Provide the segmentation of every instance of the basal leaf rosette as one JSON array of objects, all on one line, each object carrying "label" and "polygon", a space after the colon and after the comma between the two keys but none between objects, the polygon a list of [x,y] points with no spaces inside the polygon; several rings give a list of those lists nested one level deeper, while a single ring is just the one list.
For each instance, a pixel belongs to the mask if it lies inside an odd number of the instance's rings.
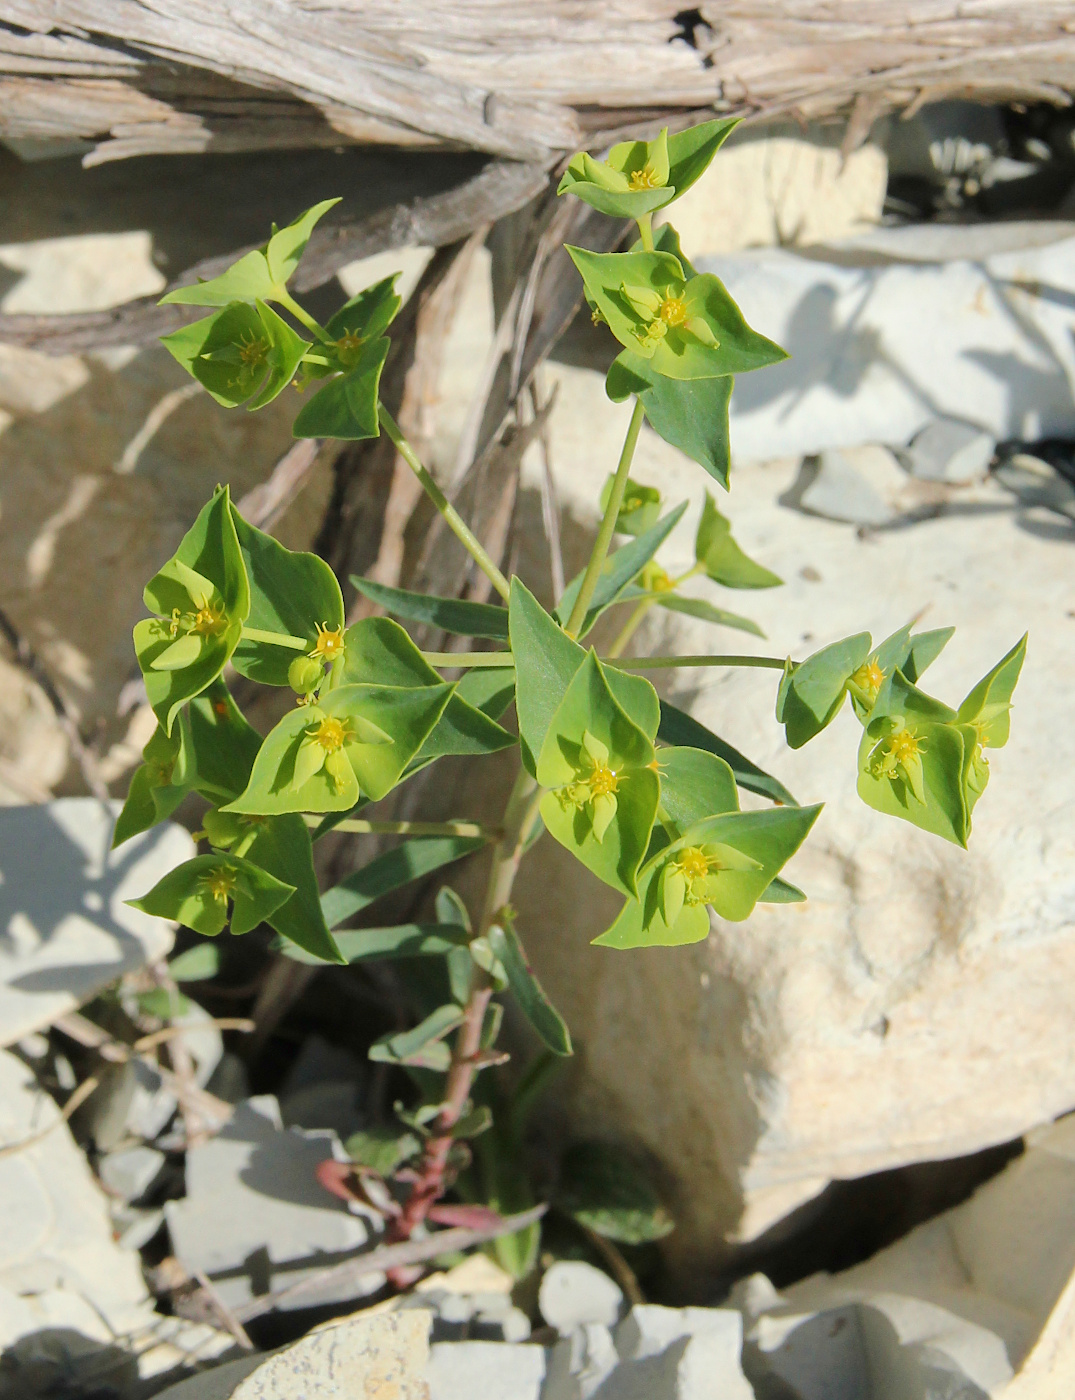
[{"label": "basal leaf rosette", "polygon": [[692,380],[726,376],[785,360],[786,352],[749,327],[719,278],[711,274],[689,276],[678,258],[666,252],[649,252],[600,254],[567,245],[567,249],[583,279],[587,296],[621,344],[650,365],[654,373],[675,379]]},{"label": "basal leaf rosette", "polygon": [[820,806],[801,808],[782,808],[757,812],[731,812],[701,820],[649,858],[638,875],[638,899],[629,900],[612,926],[594,941],[596,945],[619,948],[679,945],[702,941],[710,931],[709,907],[727,921],[745,921],[786,862],[801,845],[820,811]]},{"label": "basal leaf rosette", "polygon": [[898,669],[882,684],[861,742],[858,760],[858,793],[873,809],[898,817],[965,848],[970,827],[964,787],[968,748],[975,740],[972,726],[958,724],[955,711],[916,688]]},{"label": "basal leaf rosette", "polygon": [[652,141],[627,141],[613,146],[606,160],[600,161],[584,152],[573,157],[559,185],[558,194],[573,194],[600,211],[614,217],[638,219],[664,206],[683,193],[700,177],[739,119],[717,119],[670,136],[666,128]]},{"label": "basal leaf rosette", "polygon": [[155,916],[174,920],[204,935],[215,936],[230,922],[233,934],[245,934],[267,919],[295,893],[295,886],[278,879],[250,861],[234,855],[211,854],[195,857],[170,871],[143,898],[127,901],[131,906]]},{"label": "basal leaf rosette", "polygon": [[357,684],[340,686],[315,704],[301,705],[283,718],[267,736],[257,756],[245,791],[222,811],[258,814],[347,811],[363,796],[377,801],[391,790],[438,721],[454,690],[449,684],[419,688]]},{"label": "basal leaf rosette", "polygon": [[636,874],[646,851],[657,809],[660,788],[653,745],[646,733],[630,718],[612,694],[604,669],[591,650],[571,681],[550,722],[537,763],[537,781],[548,790],[541,799],[541,814],[547,830],[601,880],[629,895],[634,895]]},{"label": "basal leaf rosette", "polygon": [[227,486],[216,491],[183,539],[175,555],[144,588],[144,602],[157,616],[135,624],[134,643],[150,703],[166,735],[170,735],[175,717],[184,704],[207,688],[220,674],[237,647],[250,606],[249,586],[232,518]]}]

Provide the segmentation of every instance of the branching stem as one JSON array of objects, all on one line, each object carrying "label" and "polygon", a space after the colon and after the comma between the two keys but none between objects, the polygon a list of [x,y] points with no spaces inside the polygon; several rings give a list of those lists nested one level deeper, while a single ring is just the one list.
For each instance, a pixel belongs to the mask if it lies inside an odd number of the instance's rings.
[{"label": "branching stem", "polygon": [[633,457],[643,418],[642,400],[636,399],[606,509],[600,525],[583,580],[565,629],[569,636],[576,637],[584,621],[608,552],[624,497]]},{"label": "branching stem", "polygon": [[476,537],[423,465],[390,413],[381,402],[379,406],[380,419],[388,435],[401,455],[414,472],[426,493],[447,524],[500,595],[506,600],[510,597],[510,587],[507,580]]}]

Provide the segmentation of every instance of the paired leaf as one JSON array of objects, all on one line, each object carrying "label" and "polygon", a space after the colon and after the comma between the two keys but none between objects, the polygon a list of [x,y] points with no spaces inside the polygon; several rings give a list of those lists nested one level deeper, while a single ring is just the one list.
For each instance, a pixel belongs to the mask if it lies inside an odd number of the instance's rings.
[{"label": "paired leaf", "polygon": [[798,805],[788,789],[775,778],[716,735],[693,717],[665,700],[660,700],[660,725],[656,737],[666,744],[693,747],[713,754],[727,762],[733,773],[738,786],[777,803],[792,806]]},{"label": "paired leaf", "polygon": [[614,145],[606,161],[598,161],[585,152],[574,155],[558,187],[558,194],[572,193],[602,213],[617,218],[641,219],[671,201],[677,193],[670,180],[669,139],[665,128],[653,142],[629,141]]},{"label": "paired leaf", "polygon": [[143,897],[125,902],[146,913],[178,922],[208,936],[218,935],[229,921],[229,903],[231,907],[231,931],[236,934],[247,933],[264,921],[289,898],[295,889],[246,859],[215,854],[195,857],[170,871]]},{"label": "paired leaf", "polygon": [[225,810],[258,814],[343,811],[354,807],[361,793],[377,801],[393,788],[439,719],[451,695],[452,686],[443,685],[414,688],[385,685],[344,685],[329,692],[318,704],[301,707],[287,714],[267,736],[255,761],[248,786]]},{"label": "paired leaf", "polygon": [[706,491],[702,513],[696,537],[695,550],[696,561],[711,580],[729,588],[754,589],[779,586],[784,582],[775,573],[751,560],[731,536],[731,522],[719,512],[710,494]]},{"label": "paired leaf", "polygon": [[360,593],[389,612],[401,617],[426,624],[454,634],[501,640],[508,639],[508,613],[504,607],[433,596],[395,588],[352,575],[351,582]]},{"label": "paired leaf", "polygon": [[[367,680],[404,687],[433,687],[443,684],[439,675],[429,664],[404,629],[388,618],[366,618],[350,627],[345,634],[345,656],[341,676],[344,682]],[[484,710],[472,704],[458,692],[464,689],[461,684],[451,696],[436,729],[431,732],[417,757],[420,762],[452,754],[462,755],[494,752],[514,744],[514,736],[497,724]],[[502,681],[497,683],[501,692],[505,688]]]},{"label": "paired leaf", "polygon": [[294,421],[292,434],[297,438],[313,437],[353,441],[377,437],[380,433],[378,408],[380,378],[390,345],[388,338],[380,337],[363,345],[353,366],[344,373],[328,380],[300,410]]},{"label": "paired leaf", "polygon": [[677,257],[659,251],[601,254],[565,245],[583,280],[588,298],[607,322],[614,336],[634,355],[648,361],[654,373],[676,379],[695,380],[732,375],[773,364],[787,358],[785,351],[749,327],[719,278],[712,274],[689,276]]},{"label": "paired leaf", "polygon": [[829,725],[842,707],[852,675],[866,662],[871,644],[870,633],[860,633],[829,645],[797,665],[790,664],[781,681],[777,698],[776,719],[785,726],[787,742],[792,749],[798,749]]},{"label": "paired leaf", "polygon": [[265,302],[258,299],[253,306],[238,300],[213,315],[190,324],[161,339],[163,344],[183,367],[224,407],[233,407],[244,404],[252,411],[266,406],[290,384],[311,343],[300,336]]},{"label": "paired leaf", "polygon": [[629,900],[611,927],[592,942],[607,947],[675,946],[704,940],[710,931],[707,904],[721,917],[734,922],[745,920],[783,867],[802,843],[821,810],[820,806],[781,808],[755,812],[733,812],[708,818],[689,827],[683,835],[648,860],[638,876],[638,900]]},{"label": "paired leaf", "polygon": [[236,648],[250,605],[249,589],[232,517],[227,486],[218,489],[185,535],[172,559],[150,581],[143,592],[146,606],[160,616],[135,624],[134,643],[149,700],[165,733],[170,735],[176,715],[189,700],[207,688],[219,675]]},{"label": "paired leaf", "polygon": [[641,403],[647,420],[659,436],[703,467],[720,485],[727,489],[731,462],[728,411],[734,381],[731,374],[697,381],[667,378],[642,356],[625,348],[611,365],[606,378],[606,394],[615,403],[635,395]]},{"label": "paired leaf", "polygon": [[174,303],[201,306],[225,306],[234,301],[248,302],[278,300],[286,293],[285,285],[297,266],[315,224],[339,199],[330,199],[317,204],[303,213],[291,224],[274,233],[266,245],[245,255],[218,277],[175,289],[161,298],[160,304]]},{"label": "paired leaf", "polygon": [[591,650],[569,684],[549,723],[537,764],[537,780],[548,791],[541,797],[540,812],[547,831],[601,879],[628,894],[634,894],[636,873],[645,855],[660,795],[652,740],[630,717],[613,694],[600,661]]},{"label": "paired leaf", "polygon": [[[290,551],[269,535],[251,525],[232,507],[236,533],[250,586],[250,610],[245,622],[247,627],[305,639],[308,653],[314,653],[319,661],[331,661],[342,642],[344,607],[340,585],[328,564],[314,553]],[[231,661],[239,673],[263,684],[283,686],[288,684],[288,670],[298,652],[288,646],[243,638],[238,645]]]},{"label": "paired leaf", "polygon": [[503,967],[511,990],[528,1021],[549,1050],[559,1056],[570,1056],[573,1052],[570,1033],[565,1022],[552,1004],[532,970],[511,919],[502,911],[488,935],[491,949]]}]

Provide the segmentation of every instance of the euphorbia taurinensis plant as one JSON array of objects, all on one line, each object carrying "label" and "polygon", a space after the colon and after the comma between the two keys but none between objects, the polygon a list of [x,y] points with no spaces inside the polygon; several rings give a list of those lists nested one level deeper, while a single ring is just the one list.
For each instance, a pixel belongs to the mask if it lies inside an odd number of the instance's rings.
[{"label": "euphorbia taurinensis plant", "polygon": [[[687,665],[770,667],[779,672],[775,714],[796,749],[832,722],[848,697],[859,724],[858,791],[867,804],[964,847],[989,773],[985,751],[1007,742],[1010,702],[1024,656],[1025,637],[954,708],[921,690],[921,678],[953,630],[899,631],[876,645],[867,631],[832,643],[804,660],[733,654],[625,659],[622,654],[639,621],[655,606],[761,635],[750,619],[679,590],[694,575],[731,590],[776,587],[782,580],[744,553],[708,491],[704,497],[692,568],[672,578],[655,557],[687,505],[662,513],[661,492],[629,477],[642,420],[728,488],[728,404],[734,375],[777,363],[785,352],[750,327],[718,277],[694,271],[670,222],[653,231],[651,219],[701,176],[735,122],[712,121],[685,132],[614,146],[606,160],[576,155],[559,188],[609,214],[637,220],[638,240],[626,251],[605,254],[569,247],[592,312],[622,346],[606,378],[611,400],[634,400],[622,453],[601,497],[602,519],[587,566],[548,612],[518,577],[505,577],[426,471],[378,395],[391,324],[401,304],[392,276],[359,293],[322,327],[287,290],[315,224],[335,201],[318,204],[216,278],[172,291],[163,300],[210,308],[209,314],[164,339],[173,356],[223,405],[261,408],[292,383],[309,395],[293,424],[296,436],[356,441],[386,432],[498,595],[499,605],[441,599],[354,579],[355,587],[390,614],[497,644],[484,652],[423,653],[400,623],[378,615],[347,626],[338,579],[319,557],[290,551],[243,519],[221,486],[144,592],[151,617],[134,628],[135,647],[158,723],[115,829],[117,844],[165,819],[191,791],[207,802],[200,835],[206,851],[171,872],[136,904],[207,935],[271,924],[292,957],[325,963],[444,958],[450,997],[413,1028],[378,1040],[372,1058],[408,1069],[422,1093],[394,1133],[362,1136],[365,1169],[393,1178],[390,1232],[403,1239],[424,1220],[470,1156],[464,1141],[490,1129],[490,1114],[475,1077],[505,1057],[496,1048],[503,993],[510,992],[550,1052],[570,1055],[570,1032],[529,969],[520,932],[532,916],[508,903],[520,859],[542,829],[623,899],[621,912],[593,941],[613,950],[704,940],[712,912],[745,921],[758,901],[795,902],[806,897],[780,874],[817,820],[819,805],[801,806],[777,780],[659,695],[642,671]],[[447,755],[482,755],[517,748],[519,769],[500,825],[372,822],[359,814],[423,768]],[[494,847],[485,904],[473,920],[457,895],[442,889],[435,923],[352,929],[343,927],[375,897],[489,844]],[[404,845],[323,894],[315,879],[311,842],[331,830],[405,834]],[[242,677],[295,692],[295,704],[264,738],[245,719],[225,685],[228,662]],[[602,656],[585,638],[610,608],[626,609],[618,635]],[[739,811],[739,788],[770,800],[768,808]]]}]

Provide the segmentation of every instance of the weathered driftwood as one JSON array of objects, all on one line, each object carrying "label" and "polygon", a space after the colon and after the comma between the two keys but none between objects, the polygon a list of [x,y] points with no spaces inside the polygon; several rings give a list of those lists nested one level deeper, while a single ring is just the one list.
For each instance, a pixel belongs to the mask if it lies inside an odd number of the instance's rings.
[{"label": "weathered driftwood", "polygon": [[599,144],[616,131],[708,108],[750,115],[789,113],[811,118],[848,110],[856,99],[872,111],[945,95],[1013,95],[1065,102],[1075,83],[1075,22],[1069,0],[718,0],[686,8],[681,0],[346,0],[97,0],[0,0],[0,137],[81,138],[94,142],[92,162],[151,152],[253,149],[349,141],[462,146],[516,159],[541,160],[581,144]]}]

